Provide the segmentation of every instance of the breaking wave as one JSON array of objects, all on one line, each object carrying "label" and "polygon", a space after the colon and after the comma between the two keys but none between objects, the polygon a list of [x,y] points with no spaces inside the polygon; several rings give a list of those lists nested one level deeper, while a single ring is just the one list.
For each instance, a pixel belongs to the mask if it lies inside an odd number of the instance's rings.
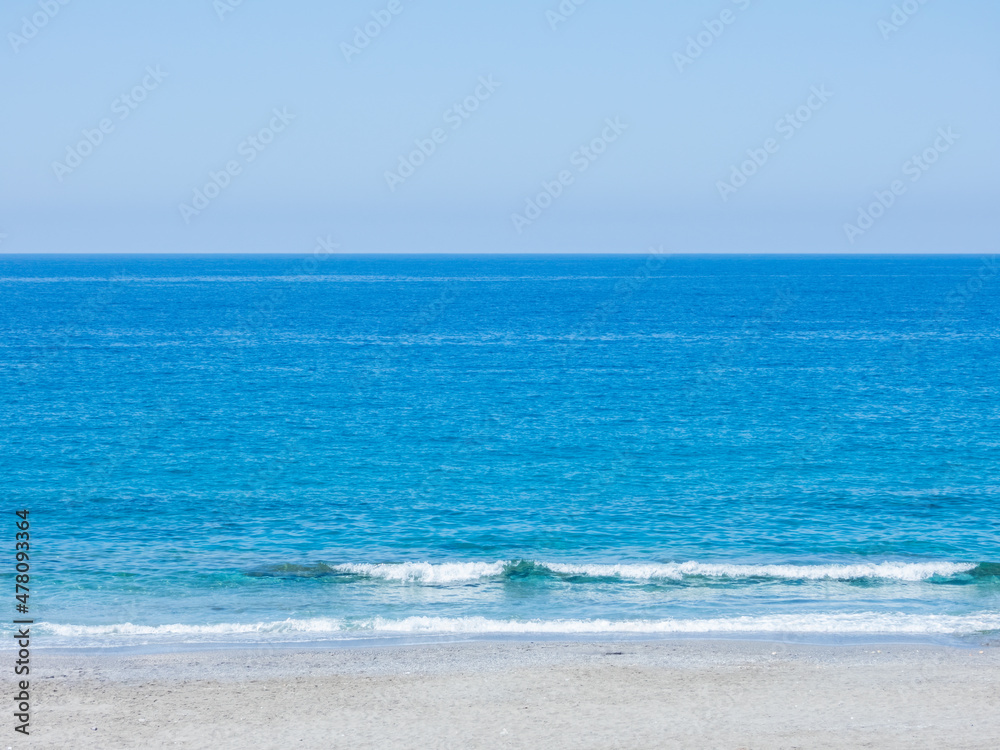
[{"label": "breaking wave", "polygon": [[318,564],[309,566],[285,564],[270,566],[246,573],[252,577],[308,578],[334,576],[345,576],[424,584],[440,584],[536,577],[552,577],[566,580],[613,579],[628,581],[682,581],[686,579],[745,579],[854,581],[863,579],[912,582],[965,575],[975,577],[1000,575],[1000,566],[988,563],[926,562],[894,562],[802,565],[782,564],[740,564],[689,562],[671,563],[575,564],[518,560],[491,562],[430,562]]}]

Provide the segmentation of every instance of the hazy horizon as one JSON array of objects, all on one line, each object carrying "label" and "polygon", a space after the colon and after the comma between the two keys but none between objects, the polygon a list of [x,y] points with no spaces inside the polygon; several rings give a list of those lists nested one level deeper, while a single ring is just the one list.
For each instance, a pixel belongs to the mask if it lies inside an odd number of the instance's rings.
[{"label": "hazy horizon", "polygon": [[715,0],[668,8],[647,0],[611,4],[573,0],[458,6],[379,0],[335,8],[312,0],[285,7],[220,0],[188,0],[162,7],[23,0],[0,9],[5,74],[0,91],[10,103],[0,182],[0,253],[310,253],[317,237],[331,237],[345,254],[645,253],[652,245],[669,253],[978,254],[995,252],[1000,62],[995,50],[1000,8],[983,0],[947,4],[916,0],[824,5],[748,0]]}]

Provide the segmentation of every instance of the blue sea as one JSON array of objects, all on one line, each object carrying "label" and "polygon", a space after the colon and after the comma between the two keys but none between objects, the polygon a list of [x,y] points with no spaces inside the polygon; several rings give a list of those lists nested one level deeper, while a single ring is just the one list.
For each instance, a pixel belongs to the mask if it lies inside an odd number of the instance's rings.
[{"label": "blue sea", "polygon": [[[210,644],[354,643],[382,639],[589,637],[759,637],[836,642],[848,639],[984,642],[1000,634],[1000,285],[996,257],[675,256],[653,252],[626,256],[0,256],[0,381],[5,547],[12,548],[15,509],[30,509],[31,613],[36,647],[173,647]],[[12,583],[12,556],[1,573]]]}]

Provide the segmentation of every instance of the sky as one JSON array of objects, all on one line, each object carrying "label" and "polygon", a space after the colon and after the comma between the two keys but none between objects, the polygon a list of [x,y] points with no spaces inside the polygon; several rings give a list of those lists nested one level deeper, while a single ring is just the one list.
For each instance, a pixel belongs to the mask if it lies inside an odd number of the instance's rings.
[{"label": "sky", "polygon": [[1000,5],[993,0],[690,0],[682,3],[645,0],[384,0],[331,3],[314,0],[173,0],[168,3],[125,3],[108,0],[8,0],[0,10],[0,123],[0,253],[309,253],[321,238],[353,253],[645,253],[651,246],[678,253],[995,253],[1000,157]]}]

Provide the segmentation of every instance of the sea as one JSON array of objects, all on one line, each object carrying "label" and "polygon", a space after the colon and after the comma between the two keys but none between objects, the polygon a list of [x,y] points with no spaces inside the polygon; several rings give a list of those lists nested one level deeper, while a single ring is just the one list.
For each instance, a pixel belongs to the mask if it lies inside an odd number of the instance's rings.
[{"label": "sea", "polygon": [[[752,638],[828,643],[899,640],[977,644],[1000,641],[1000,276],[996,256],[690,256],[653,249],[640,255],[212,255],[0,256],[0,475],[3,479],[4,633],[14,618],[30,618],[34,648],[193,648],[223,646],[341,645],[475,639]],[[14,611],[16,510],[30,519],[28,612]]]}]

